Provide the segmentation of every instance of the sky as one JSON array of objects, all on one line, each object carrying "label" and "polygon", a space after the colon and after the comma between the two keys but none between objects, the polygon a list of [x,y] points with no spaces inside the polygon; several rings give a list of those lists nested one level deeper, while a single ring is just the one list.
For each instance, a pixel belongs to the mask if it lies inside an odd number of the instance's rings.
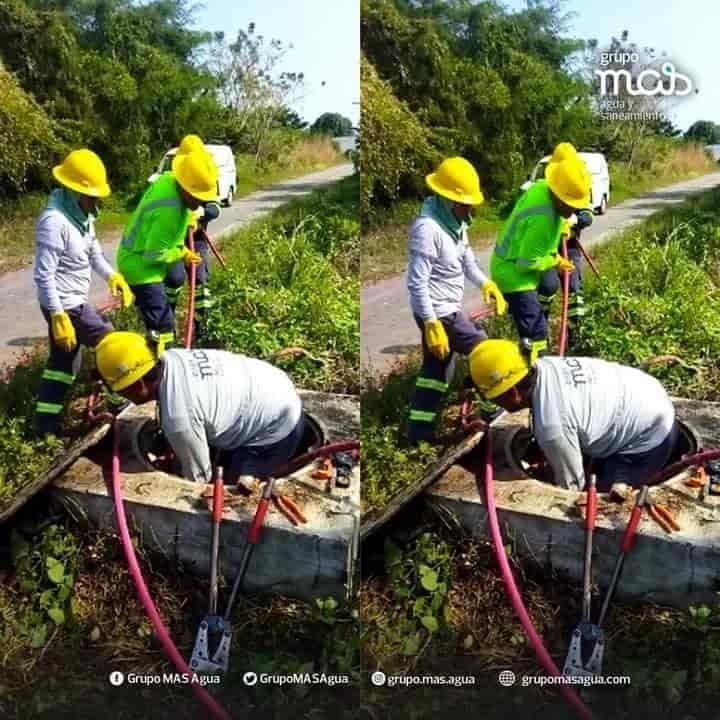
[{"label": "sky", "polygon": [[[584,0],[566,0],[562,5],[565,10],[574,14],[569,23],[569,35],[586,39],[597,38],[601,46],[607,44],[612,36],[619,36],[623,30],[629,30],[629,40],[640,46],[654,47],[658,53],[663,50],[692,80],[699,92],[678,102],[671,114],[671,119],[684,131],[697,119],[710,120],[720,124],[720,34],[720,3],[716,0],[604,0],[600,2],[588,2]],[[517,10],[525,6],[524,0],[505,0],[504,5]]]},{"label": "sky", "polygon": [[304,95],[292,107],[310,124],[323,112],[337,112],[351,119],[354,125],[359,125],[359,101],[360,29],[360,0],[205,0],[204,6],[199,6],[195,15],[197,29],[214,31],[224,31],[227,39],[234,39],[239,29],[246,29],[249,23],[255,22],[257,33],[293,46],[286,54],[282,70],[305,73]]}]

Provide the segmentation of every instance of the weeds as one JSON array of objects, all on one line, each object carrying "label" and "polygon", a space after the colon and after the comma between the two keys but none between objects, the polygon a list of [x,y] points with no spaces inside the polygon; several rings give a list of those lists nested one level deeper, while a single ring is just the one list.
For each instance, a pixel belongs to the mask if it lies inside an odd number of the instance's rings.
[{"label": "weeds", "polygon": [[208,321],[209,335],[215,344],[229,350],[263,358],[287,347],[301,347],[306,353],[282,363],[299,386],[330,392],[355,392],[358,386],[359,327],[359,288],[356,276],[359,223],[357,219],[357,178],[350,178],[302,203],[298,203],[278,213],[269,221],[246,230],[223,244],[230,271],[214,273],[212,282],[215,304]]}]

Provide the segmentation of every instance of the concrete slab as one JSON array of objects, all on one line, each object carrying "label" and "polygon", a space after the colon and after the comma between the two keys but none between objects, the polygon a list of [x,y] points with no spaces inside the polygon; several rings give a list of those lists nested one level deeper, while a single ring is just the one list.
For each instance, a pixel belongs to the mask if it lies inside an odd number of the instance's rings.
[{"label": "concrete slab", "polygon": [[[637,541],[626,561],[617,596],[627,600],[651,601],[684,608],[693,603],[714,601],[720,586],[720,497],[710,496],[701,502],[698,490],[684,485],[688,472],[650,490],[649,500],[669,506],[681,526],[681,531],[667,534],[645,512],[639,526]],[[506,440],[516,428],[528,424],[527,412],[502,416],[493,426],[495,477],[495,498],[501,525],[516,554],[531,558],[547,571],[581,582],[584,541],[583,510],[576,503],[580,494],[534,480],[511,467],[505,453]],[[455,464],[426,494],[426,498],[448,519],[454,520],[460,527],[478,537],[488,537],[486,508],[477,488],[483,479]],[[594,582],[607,587],[633,501],[629,496],[624,503],[613,501],[603,493],[599,498],[593,557]],[[695,431],[700,448],[720,448],[720,404],[675,399],[678,417]]]},{"label": "concrete slab", "polygon": [[[312,466],[277,480],[277,490],[300,503],[308,520],[307,524],[295,527],[273,507],[267,515],[261,540],[254,552],[246,578],[246,589],[254,591],[270,591],[303,598],[333,596],[343,599],[352,583],[359,532],[360,468],[355,466],[349,489],[336,489],[327,494],[324,481],[311,478]],[[142,537],[143,542],[193,574],[208,576],[211,520],[208,502],[201,494],[209,487],[150,469],[137,453],[136,430],[155,415],[154,403],[129,409],[121,420],[121,485],[130,527]],[[54,498],[73,516],[103,529],[116,530],[112,498],[109,489],[109,463],[82,457],[51,488]],[[305,411],[322,426],[327,442],[357,438],[359,433],[359,400],[355,397],[302,392]],[[256,487],[250,497],[233,496],[226,503],[220,535],[221,571],[231,583],[245,543],[246,534],[260,496],[260,487]]]}]

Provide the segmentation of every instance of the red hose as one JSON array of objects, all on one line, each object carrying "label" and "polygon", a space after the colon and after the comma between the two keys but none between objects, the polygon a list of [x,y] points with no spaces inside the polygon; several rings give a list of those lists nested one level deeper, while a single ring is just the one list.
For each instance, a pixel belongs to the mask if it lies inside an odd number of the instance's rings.
[{"label": "red hose", "polygon": [[[193,262],[190,266],[189,289],[188,306],[185,324],[185,349],[190,349],[192,346],[194,318],[196,279],[197,267]],[[191,227],[188,231],[188,246],[191,251],[195,253],[194,231]]]},{"label": "red hose", "polygon": [[[140,600],[148,617],[152,623],[165,653],[179,672],[193,678],[193,674],[189,667],[173,642],[166,627],[163,622],[151,597],[139,566],[129,533],[120,486],[120,475],[119,426],[116,419],[113,425],[112,485],[114,503],[120,536],[126,559]],[[191,683],[192,690],[214,720],[232,720],[231,715],[196,681]]]},{"label": "red hose", "polygon": [[[558,353],[561,358],[565,354],[567,339],[568,307],[569,301],[569,290],[570,272],[564,269],[563,274],[563,285],[562,306]],[[567,243],[567,237],[563,234],[562,241],[562,255],[565,260],[568,260]]]},{"label": "red hose", "polygon": [[[497,559],[508,596],[540,663],[549,675],[561,678],[561,674],[552,658],[543,644],[542,640],[536,630],[520,595],[506,554],[502,537],[500,530],[494,496],[494,473],[492,455],[492,439],[490,427],[488,428],[485,438],[486,451],[485,456],[485,491],[488,521]],[[592,714],[577,693],[570,686],[560,684],[559,688],[561,693],[573,709],[578,717],[584,720],[592,720]]]}]

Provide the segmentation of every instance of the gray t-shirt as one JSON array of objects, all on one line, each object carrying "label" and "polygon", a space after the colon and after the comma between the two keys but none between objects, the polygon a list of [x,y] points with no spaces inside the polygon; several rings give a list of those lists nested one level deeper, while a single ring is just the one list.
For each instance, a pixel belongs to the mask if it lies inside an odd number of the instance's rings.
[{"label": "gray t-shirt", "polygon": [[289,377],[281,370],[266,362],[240,355],[218,350],[187,350],[173,349],[165,352],[162,359],[162,376],[158,395],[161,427],[182,465],[184,477],[205,482],[211,482],[210,446],[226,450],[247,446],[267,446],[284,439],[295,427],[301,417],[301,401]]},{"label": "gray t-shirt", "polygon": [[420,215],[412,224],[409,235],[409,261],[407,275],[407,285],[412,312],[423,320],[432,320],[461,310],[463,301],[465,277],[478,287],[482,287],[488,279],[478,266],[472,249],[468,241],[467,232],[463,231],[461,240],[457,241],[432,218]]},{"label": "gray t-shirt", "polygon": [[556,485],[579,490],[584,487],[583,454],[597,459],[619,454],[636,454],[651,450],[659,445],[671,431],[675,418],[674,407],[663,386],[653,377],[637,369],[598,359],[582,357],[542,357],[537,362],[537,382],[532,398],[535,436],[553,469]]}]

